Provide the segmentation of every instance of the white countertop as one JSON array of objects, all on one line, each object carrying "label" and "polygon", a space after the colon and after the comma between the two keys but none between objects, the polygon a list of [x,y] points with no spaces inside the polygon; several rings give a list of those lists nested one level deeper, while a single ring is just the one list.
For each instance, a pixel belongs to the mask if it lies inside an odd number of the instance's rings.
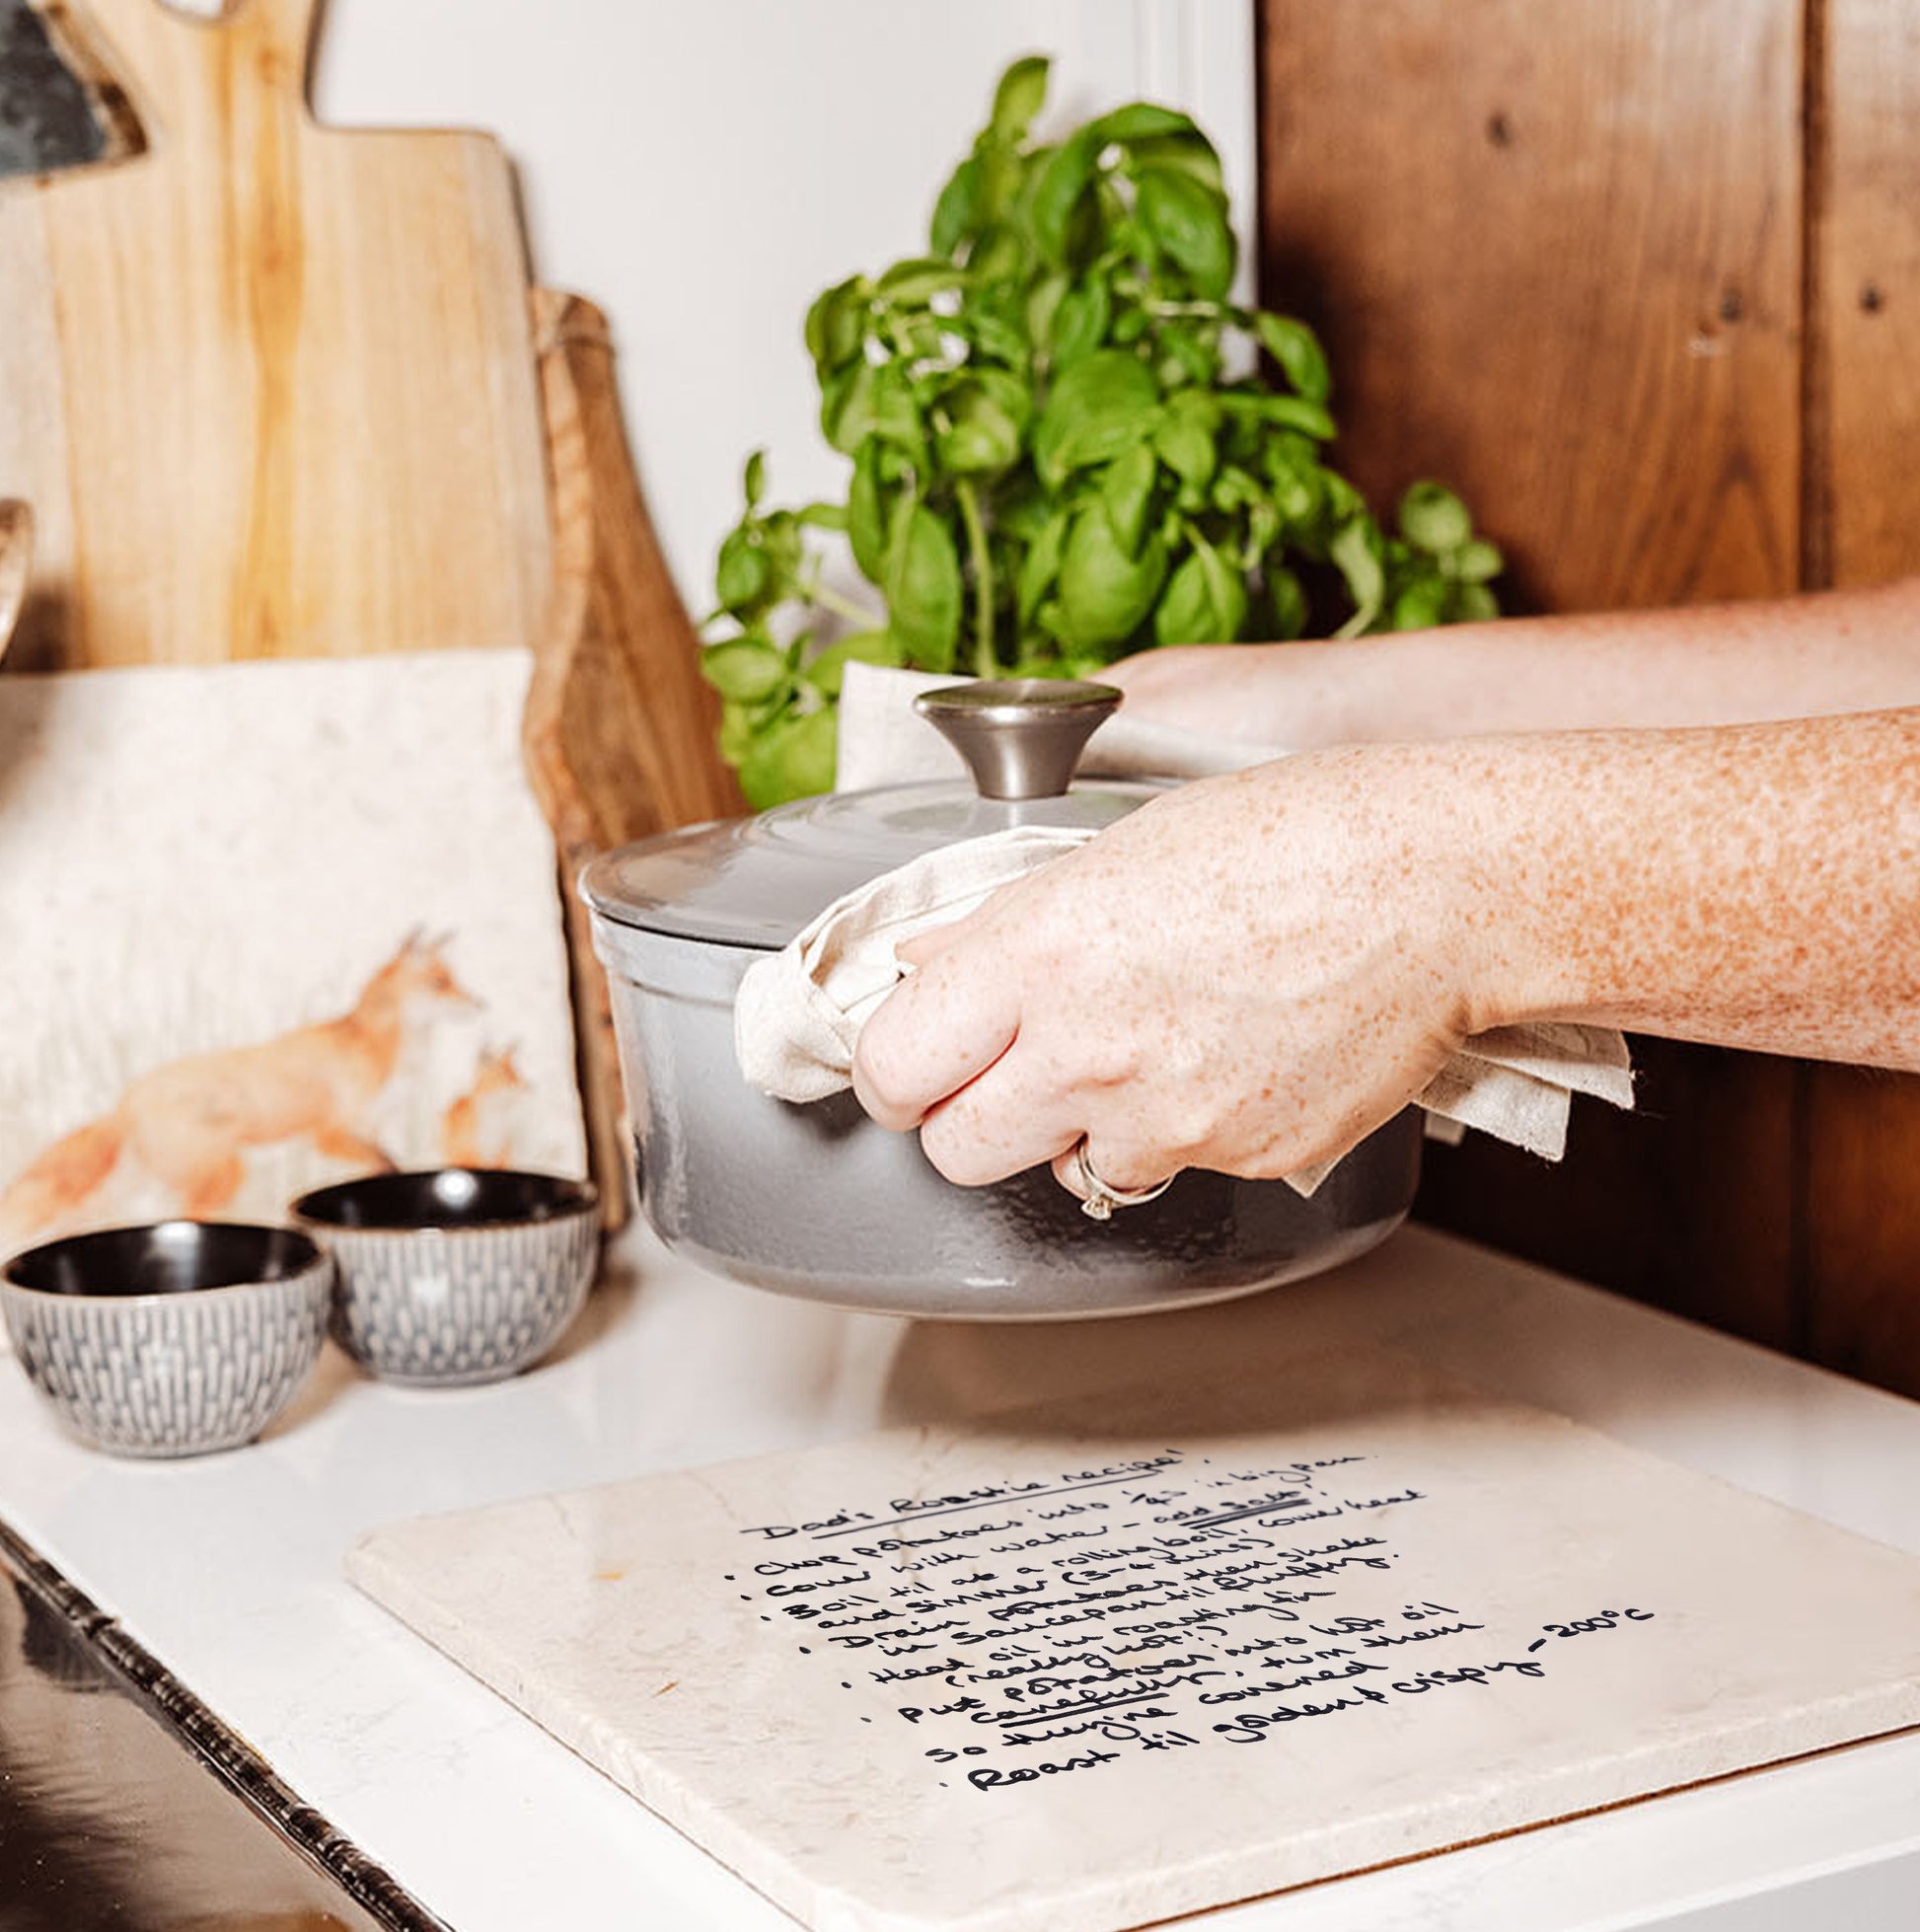
[{"label": "white countertop", "polygon": [[[469,1391],[412,1391],[366,1381],[332,1348],[294,1410],[254,1449],[182,1464],[121,1463],[79,1449],[49,1425],[17,1372],[0,1372],[0,1515],[131,1631],[336,1825],[460,1932],[586,1932],[636,1925],[750,1932],[792,1922],[343,1583],[340,1557],[365,1529],[400,1519],[852,1435],[880,1423],[931,1421],[1203,1365],[1280,1339],[1371,1338],[1883,1541],[1920,1552],[1920,1408],[1426,1230],[1411,1229],[1340,1274],[1208,1310],[1120,1322],[993,1327],[897,1321],[778,1300],[702,1273],[634,1230],[561,1356],[510,1384]],[[1830,1922],[1863,1932],[1920,1923],[1920,1732],[1908,1734],[1211,1915],[1223,1932],[1577,1932],[1663,1924],[1695,1932],[1781,1932]]]}]

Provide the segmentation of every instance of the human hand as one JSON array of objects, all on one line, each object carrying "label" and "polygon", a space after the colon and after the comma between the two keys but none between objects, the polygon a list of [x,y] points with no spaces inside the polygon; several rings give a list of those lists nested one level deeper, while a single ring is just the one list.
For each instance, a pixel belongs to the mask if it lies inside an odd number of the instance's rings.
[{"label": "human hand", "polygon": [[1315,754],[1189,786],[1152,802],[1071,855],[997,894],[969,919],[903,944],[900,956],[916,969],[865,1024],[854,1061],[854,1090],[875,1120],[898,1131],[919,1127],[928,1159],[952,1181],[984,1185],[1047,1160],[1071,1190],[1083,1193],[1071,1153],[1084,1137],[1094,1171],[1117,1190],[1146,1188],[1187,1165],[1257,1178],[1278,1177],[1344,1152],[1421,1090],[1463,1036],[1498,1017],[1480,994],[1502,971],[1498,923],[1474,916],[1490,887],[1488,866],[1434,806],[1445,748],[1382,747]]}]

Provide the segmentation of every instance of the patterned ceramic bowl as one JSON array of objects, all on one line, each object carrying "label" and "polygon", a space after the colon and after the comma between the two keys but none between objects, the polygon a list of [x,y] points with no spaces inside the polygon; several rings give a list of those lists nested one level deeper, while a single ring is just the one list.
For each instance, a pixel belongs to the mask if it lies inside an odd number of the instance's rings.
[{"label": "patterned ceramic bowl", "polygon": [[352,1356],[383,1379],[414,1384],[459,1385],[505,1379],[549,1352],[578,1312],[592,1282],[599,1246],[598,1197],[591,1184],[548,1175],[506,1170],[449,1168],[436,1171],[373,1175],[321,1189],[294,1202],[293,1217],[331,1250],[338,1267],[331,1332]]},{"label": "patterned ceramic bowl", "polygon": [[290,1228],[174,1221],[71,1236],[19,1254],[0,1268],[0,1307],[17,1356],[37,1392],[74,1433],[93,1446],[123,1456],[175,1457],[232,1448],[252,1441],[288,1403],[315,1364],[323,1339],[332,1277],[332,1263],[311,1238]]}]

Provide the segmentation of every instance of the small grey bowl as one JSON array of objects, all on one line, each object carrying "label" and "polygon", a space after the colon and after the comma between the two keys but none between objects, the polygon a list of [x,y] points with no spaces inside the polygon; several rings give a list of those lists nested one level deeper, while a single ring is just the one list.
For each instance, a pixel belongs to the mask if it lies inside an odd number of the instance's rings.
[{"label": "small grey bowl", "polygon": [[333,1269],[315,1241],[292,1228],[181,1221],[78,1234],[19,1253],[0,1268],[0,1307],[17,1356],[37,1392],[83,1442],[111,1453],[146,1458],[180,1457],[233,1448],[254,1440],[287,1404],[313,1368],[323,1342]]},{"label": "small grey bowl", "polygon": [[331,1331],[348,1353],[382,1379],[419,1385],[466,1385],[503,1379],[536,1362],[552,1348],[579,1311],[593,1279],[599,1248],[598,1196],[590,1183],[513,1170],[448,1168],[422,1172],[374,1174],[303,1195],[292,1207],[293,1218],[332,1252],[337,1271]]}]

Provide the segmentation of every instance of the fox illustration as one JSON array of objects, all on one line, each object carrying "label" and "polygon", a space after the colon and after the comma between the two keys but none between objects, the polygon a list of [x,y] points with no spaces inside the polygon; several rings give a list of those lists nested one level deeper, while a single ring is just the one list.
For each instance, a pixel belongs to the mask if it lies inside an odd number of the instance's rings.
[{"label": "fox illustration", "polygon": [[441,1120],[442,1155],[448,1165],[472,1167],[509,1166],[512,1159],[512,1117],[529,1084],[515,1063],[515,1048],[507,1048],[481,1051],[472,1087],[449,1104]]},{"label": "fox illustration", "polygon": [[0,1254],[66,1225],[97,1199],[115,1169],[134,1164],[171,1194],[181,1215],[210,1217],[229,1205],[245,1180],[244,1151],[303,1138],[322,1153],[367,1170],[394,1166],[366,1122],[413,1039],[448,1010],[480,1004],[455,978],[442,956],[451,935],[428,939],[415,931],[368,981],[351,1009],[337,1017],[296,1028],[266,1042],[183,1058],[137,1077],[111,1111],[66,1136],[37,1156],[0,1195]]}]

